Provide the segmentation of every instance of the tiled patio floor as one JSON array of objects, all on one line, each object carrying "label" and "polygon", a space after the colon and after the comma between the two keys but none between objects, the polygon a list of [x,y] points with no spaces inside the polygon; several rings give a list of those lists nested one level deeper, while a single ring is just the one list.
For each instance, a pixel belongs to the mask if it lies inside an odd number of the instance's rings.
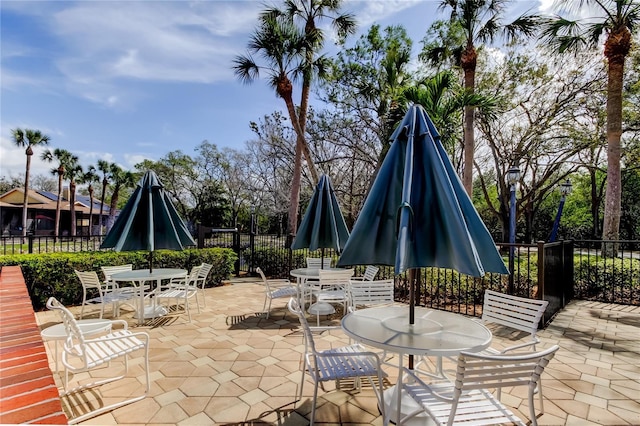
[{"label": "tiled patio floor", "polygon": [[[254,282],[238,281],[230,285],[206,290],[206,307],[188,323],[185,315],[167,316],[153,324],[138,326],[129,312],[124,314],[132,329],[146,331],[150,334],[151,395],[143,400],[90,420],[83,424],[180,424],[184,425],[211,424],[247,424],[308,425],[313,386],[309,380],[305,383],[302,401],[294,405],[300,380],[301,353],[304,349],[301,336],[297,331],[297,321],[286,309],[284,299],[274,300],[270,319],[259,315],[263,301],[262,287]],[[640,307],[574,301],[540,334],[543,348],[558,343],[561,349],[544,372],[545,413],[537,419],[540,425],[640,425]],[[365,386],[360,393],[347,389],[337,390],[331,384],[326,392],[320,391],[316,421],[320,424],[382,424],[373,391]],[[103,398],[143,391],[140,365],[134,365],[133,370],[138,379],[128,379],[119,384],[107,385],[100,391]],[[503,401],[523,414],[528,412],[525,393],[518,389],[503,395]],[[348,340],[340,330],[318,336],[317,343],[322,348],[346,344]],[[44,327],[60,321],[54,312],[37,313],[38,323]],[[496,347],[511,338],[502,329],[494,328]],[[397,368],[388,367],[389,381],[395,382]],[[47,347],[53,371],[53,343],[49,342]],[[63,406],[69,409],[70,401],[63,401]]]}]

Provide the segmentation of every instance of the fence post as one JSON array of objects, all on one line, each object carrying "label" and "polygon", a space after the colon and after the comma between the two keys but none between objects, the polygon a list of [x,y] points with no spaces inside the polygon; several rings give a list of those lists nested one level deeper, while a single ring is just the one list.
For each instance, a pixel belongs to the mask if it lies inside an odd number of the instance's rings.
[{"label": "fence post", "polygon": [[239,252],[241,251],[240,244],[240,231],[236,228],[234,232],[233,233],[233,249],[234,251],[237,255],[237,259],[235,263],[235,271],[236,277],[240,277],[240,257],[241,253]]},{"label": "fence post", "polygon": [[205,227],[200,224],[198,224],[198,236],[197,245],[198,249],[203,249],[204,247],[205,231]]},{"label": "fence post", "polygon": [[537,263],[538,271],[538,278],[537,276],[538,283],[537,300],[545,300],[545,241],[538,241],[537,243],[538,259]]},{"label": "fence post", "polygon": [[28,239],[28,252],[29,254],[33,254],[33,249],[35,237],[33,233],[31,233],[27,235]]},{"label": "fence post", "polygon": [[288,252],[288,270],[292,270],[293,268],[293,251],[291,247],[292,243],[293,243],[294,235],[290,234],[288,234],[286,238],[286,247],[285,247]]}]

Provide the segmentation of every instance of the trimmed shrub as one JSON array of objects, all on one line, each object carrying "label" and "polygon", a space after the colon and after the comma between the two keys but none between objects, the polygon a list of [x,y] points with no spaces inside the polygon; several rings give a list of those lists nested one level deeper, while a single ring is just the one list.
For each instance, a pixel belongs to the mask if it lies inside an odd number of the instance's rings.
[{"label": "trimmed shrub", "polygon": [[[54,295],[63,305],[76,305],[82,303],[82,286],[74,271],[96,271],[101,279],[105,279],[101,271],[101,266],[128,264],[132,264],[134,269],[144,269],[149,267],[149,252],[124,252],[103,251],[97,252],[30,254],[6,256],[0,257],[0,265],[20,265],[35,311],[44,309],[48,298]],[[229,278],[234,269],[234,263],[237,257],[231,249],[210,248],[212,249],[190,249],[182,251],[175,251],[163,250],[154,252],[153,261],[153,268],[178,268],[190,270],[194,266],[206,262],[214,265],[207,279],[206,286],[210,287],[219,285]]]}]

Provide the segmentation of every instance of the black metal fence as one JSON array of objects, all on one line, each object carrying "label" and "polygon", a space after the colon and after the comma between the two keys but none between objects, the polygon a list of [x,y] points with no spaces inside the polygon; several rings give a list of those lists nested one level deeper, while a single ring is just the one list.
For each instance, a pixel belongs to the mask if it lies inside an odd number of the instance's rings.
[{"label": "black metal fence", "polygon": [[[636,305],[640,305],[640,241],[562,241],[553,243],[521,244],[497,244],[507,265],[514,264],[509,276],[489,273],[479,278],[440,268],[422,268],[419,275],[402,274],[396,278],[396,299],[408,302],[410,282],[415,282],[415,302],[419,305],[448,310],[476,316],[481,315],[483,292],[488,289],[526,297],[549,300],[549,308],[545,317],[546,322],[572,298]],[[259,265],[269,276],[288,278],[290,270],[305,266],[306,256],[319,257],[321,253],[290,249],[291,241],[285,235],[241,234],[235,229],[219,229],[200,227],[198,234],[198,247],[223,247],[232,249],[239,257],[234,269],[237,276],[254,273]],[[0,237],[0,254],[7,255],[29,253],[98,251],[104,235],[70,237],[20,236]],[[381,266],[377,277],[381,279],[394,277],[393,267]],[[362,275],[365,266],[355,266],[355,275]],[[324,256],[339,257],[333,250],[325,250]],[[510,247],[513,247],[513,262],[508,262]]]}]

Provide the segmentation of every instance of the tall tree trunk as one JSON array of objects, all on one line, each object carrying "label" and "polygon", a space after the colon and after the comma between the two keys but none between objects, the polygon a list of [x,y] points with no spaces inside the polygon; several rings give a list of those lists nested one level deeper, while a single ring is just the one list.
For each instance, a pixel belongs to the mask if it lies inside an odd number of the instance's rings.
[{"label": "tall tree trunk", "polygon": [[[464,164],[462,182],[467,194],[472,198],[473,184],[474,150],[474,143],[475,139],[474,132],[474,119],[475,107],[470,105],[465,105],[464,110]],[[473,45],[468,45],[462,59],[462,66],[464,70],[464,86],[466,91],[471,94],[475,92],[475,78],[477,55]]]},{"label": "tall tree trunk", "polygon": [[598,195],[597,185],[596,170],[595,168],[589,168],[589,174],[591,190],[591,197],[590,208],[592,219],[592,229],[590,238],[594,239],[598,237],[599,233],[599,211],[600,199]]},{"label": "tall tree trunk", "polygon": [[57,238],[60,234],[59,229],[60,231],[60,225],[61,205],[62,191],[63,179],[64,169],[61,173],[58,169],[58,191],[56,203],[55,229],[55,237]]},{"label": "tall tree trunk", "polygon": [[310,149],[305,137],[306,121],[308,106],[308,102],[310,87],[310,82],[304,81],[301,93],[301,101],[298,121],[299,135],[299,140],[303,142],[301,148],[307,162],[308,167],[315,186],[319,181],[319,177],[311,155]]},{"label": "tall tree trunk", "polygon": [[[621,148],[622,120],[622,93],[624,70],[624,62],[630,46],[630,34],[626,28],[619,33],[611,33],[605,44],[605,55],[608,59],[607,117],[607,179],[605,195],[605,203],[602,240],[618,240],[621,210]],[[604,244],[602,252],[606,256],[615,256],[617,252],[617,244]]]},{"label": "tall tree trunk", "polygon": [[300,136],[299,130],[300,128],[291,96],[290,94],[283,97],[285,101],[290,117],[297,131],[293,176],[292,177],[290,199],[290,204],[288,212],[289,219],[288,230],[288,234],[292,236],[297,233],[298,209],[300,197],[301,178],[302,160],[303,144],[306,144]]},{"label": "tall tree trunk", "polygon": [[28,201],[29,181],[30,173],[31,157],[34,153],[29,145],[26,150],[26,164],[25,175],[24,196],[23,201],[22,224],[22,236],[26,238],[27,232],[27,221]]},{"label": "tall tree trunk", "polygon": [[70,205],[71,227],[71,231],[70,235],[75,237],[77,233],[75,207],[75,202],[76,184],[74,180],[71,179],[69,189],[70,194],[69,196],[70,200]]},{"label": "tall tree trunk", "polygon": [[106,190],[108,183],[108,181],[104,178],[102,184],[101,204],[99,214],[99,232],[102,236],[103,230],[103,211],[105,198]]},{"label": "tall tree trunk", "polygon": [[91,237],[93,233],[92,230],[93,222],[93,218],[94,198],[93,196],[94,192],[93,187],[90,183],[88,190],[90,198],[90,204],[89,221],[88,236]]}]

